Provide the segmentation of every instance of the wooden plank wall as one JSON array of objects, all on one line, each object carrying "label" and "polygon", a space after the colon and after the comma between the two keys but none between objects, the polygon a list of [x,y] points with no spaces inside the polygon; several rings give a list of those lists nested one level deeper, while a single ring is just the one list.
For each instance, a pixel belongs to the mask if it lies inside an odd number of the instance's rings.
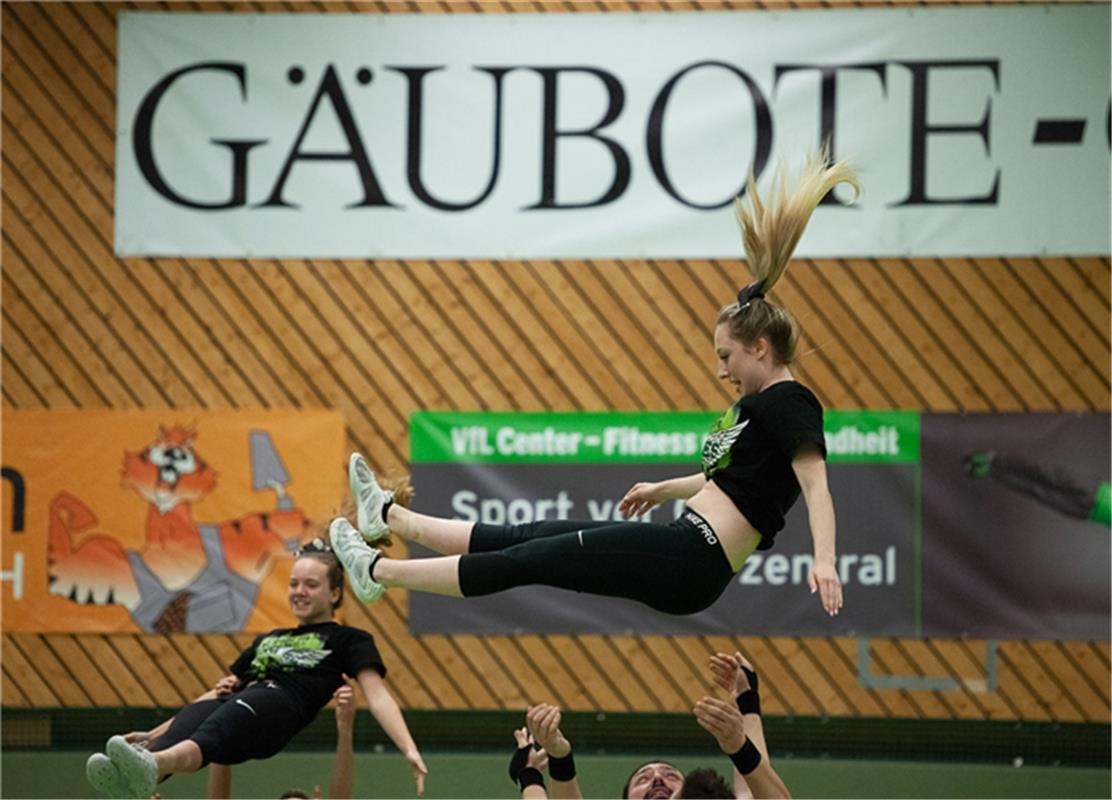
[{"label": "wooden plank wall", "polygon": [[[731,399],[710,369],[709,319],[747,274],[741,261],[409,261],[118,259],[113,255],[113,182],[116,13],[123,8],[329,12],[575,11],[583,4],[515,1],[498,3],[3,3],[3,253],[2,392],[4,409],[339,408],[346,419],[349,442],[389,471],[407,469],[407,415],[416,409],[657,410],[725,407]],[[406,629],[407,595],[393,591],[371,610],[354,604],[348,620],[373,631],[393,667],[391,682],[403,705],[415,709],[515,708],[546,698],[575,710],[684,711],[706,690],[706,653],[741,648],[761,666],[770,714],[1109,722],[1110,655],[1108,642],[1013,641],[1000,644],[996,689],[986,685],[987,643],[961,640],[876,640],[871,645],[873,675],[952,677],[959,687],[951,691],[864,688],[857,676],[857,641],[845,638],[589,636],[411,636]],[[798,261],[777,294],[803,321],[807,339],[798,372],[829,408],[894,407],[932,411],[1109,411],[1110,262],[1105,258]],[[177,706],[211,684],[247,639],[241,636],[39,635],[3,636],[2,687],[4,707]],[[638,4],[639,9],[794,8],[828,3],[697,2]],[[628,10],[633,4],[598,0],[591,10]]]}]

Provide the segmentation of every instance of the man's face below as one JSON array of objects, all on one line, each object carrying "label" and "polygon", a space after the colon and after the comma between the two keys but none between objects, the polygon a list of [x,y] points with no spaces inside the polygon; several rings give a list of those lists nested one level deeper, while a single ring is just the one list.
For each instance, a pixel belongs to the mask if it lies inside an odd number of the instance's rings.
[{"label": "man's face below", "polygon": [[658,800],[672,798],[682,787],[684,779],[683,773],[673,766],[664,762],[652,762],[641,767],[632,776],[629,783],[628,798],[632,800]]}]

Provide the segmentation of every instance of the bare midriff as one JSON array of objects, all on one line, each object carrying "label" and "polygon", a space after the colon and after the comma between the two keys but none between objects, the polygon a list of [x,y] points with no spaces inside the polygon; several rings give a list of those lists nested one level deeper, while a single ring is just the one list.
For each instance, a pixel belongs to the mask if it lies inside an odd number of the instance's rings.
[{"label": "bare midriff", "polygon": [[720,540],[733,571],[737,571],[761,541],[761,536],[720,487],[712,481],[707,481],[703,488],[687,501],[687,506],[706,520]]}]

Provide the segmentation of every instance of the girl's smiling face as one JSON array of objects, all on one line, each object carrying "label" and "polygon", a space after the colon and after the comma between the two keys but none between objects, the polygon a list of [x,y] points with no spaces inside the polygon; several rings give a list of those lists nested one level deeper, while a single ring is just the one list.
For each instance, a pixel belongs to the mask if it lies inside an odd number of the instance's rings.
[{"label": "girl's smiling face", "polygon": [[325,622],[332,618],[333,604],[339,599],[339,590],[330,589],[327,565],[317,559],[307,558],[299,558],[294,564],[290,575],[288,587],[288,598],[291,609],[301,625]]},{"label": "girl's smiling face", "polygon": [[772,373],[773,361],[768,341],[762,337],[750,346],[739,341],[732,336],[727,321],[716,326],[714,340],[718,369],[718,377],[734,386],[742,397],[759,392]]}]

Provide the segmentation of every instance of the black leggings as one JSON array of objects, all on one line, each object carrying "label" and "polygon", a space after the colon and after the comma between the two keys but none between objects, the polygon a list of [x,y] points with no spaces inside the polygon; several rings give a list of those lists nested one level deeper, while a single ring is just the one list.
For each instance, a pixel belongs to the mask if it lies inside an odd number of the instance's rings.
[{"label": "black leggings", "polygon": [[294,705],[282,689],[262,682],[223,697],[195,702],[184,708],[176,715],[167,731],[149,745],[152,751],[164,750],[184,740],[192,740],[201,748],[202,766],[212,763],[229,765],[242,763],[248,760],[269,758],[281,751],[304,725]]},{"label": "black leggings", "polygon": [[659,611],[679,615],[694,614],[707,608],[721,595],[733,576],[729,561],[712,528],[698,515],[687,509],[680,518],[669,524],[557,520],[502,526],[476,523],[471,534],[469,553],[461,556],[459,567],[460,588],[463,596],[481,596],[520,586],[537,584],[640,601]]}]

